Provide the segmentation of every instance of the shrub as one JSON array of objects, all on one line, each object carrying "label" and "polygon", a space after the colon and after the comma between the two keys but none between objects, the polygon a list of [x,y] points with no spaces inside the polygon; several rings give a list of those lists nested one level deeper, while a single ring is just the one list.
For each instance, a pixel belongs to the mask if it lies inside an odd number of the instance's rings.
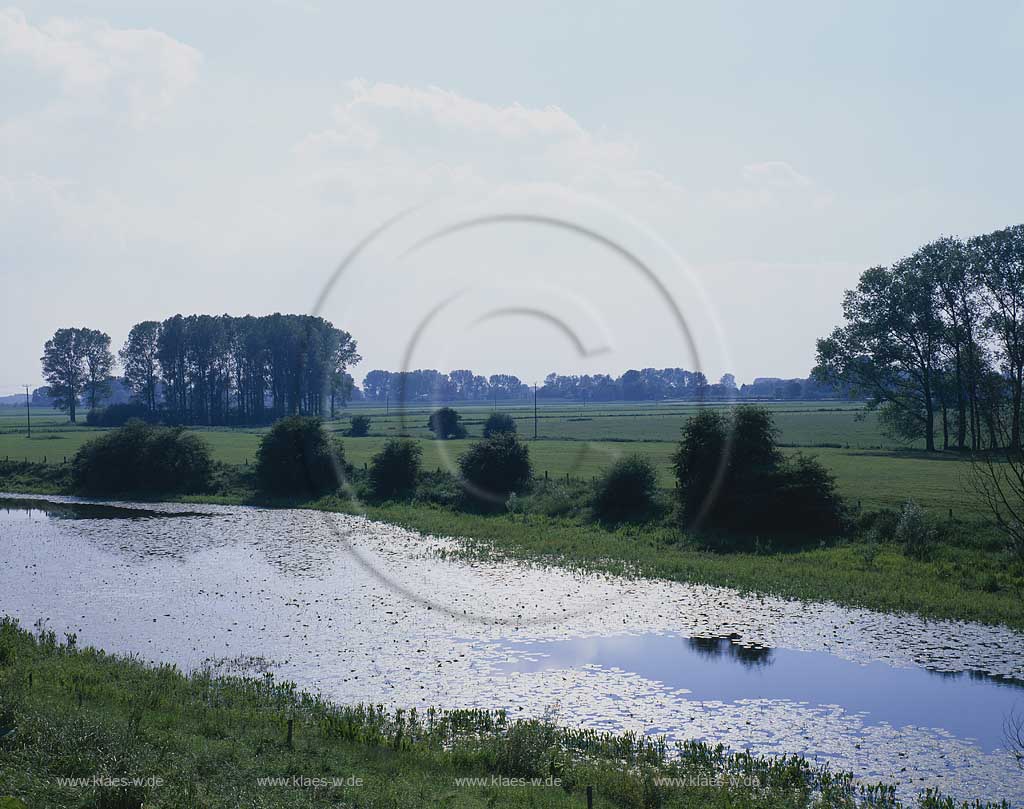
[{"label": "shrub", "polygon": [[295,496],[318,496],[337,490],[341,481],[340,475],[349,473],[341,443],[331,440],[324,431],[319,417],[291,416],[279,420],[261,440],[256,459],[256,484],[260,492],[266,495]]},{"label": "shrub", "polygon": [[771,414],[763,408],[739,407],[731,420],[716,412],[705,411],[692,418],[683,429],[682,439],[673,459],[676,472],[680,519],[685,529],[704,528],[717,532],[808,537],[834,536],[845,531],[845,509],[836,489],[834,477],[816,460],[802,456],[786,460],[777,447]]},{"label": "shrub", "polygon": [[475,443],[459,460],[459,467],[464,480],[472,489],[471,493],[479,499],[497,498],[503,505],[509,493],[521,491],[531,479],[531,469],[528,447],[513,433],[500,433]]},{"label": "shrub", "polygon": [[371,422],[371,417],[364,415],[356,415],[351,417],[350,422],[350,426],[345,434],[350,437],[366,437],[369,433]]},{"label": "shrub", "polygon": [[656,471],[651,461],[639,455],[631,455],[618,460],[602,474],[595,487],[592,503],[596,515],[603,520],[617,521],[642,517],[650,514],[654,505],[657,482]]},{"label": "shrub", "polygon": [[516,423],[512,416],[506,413],[495,412],[490,415],[485,422],[483,429],[483,436],[486,438],[502,433],[517,433],[517,428]]},{"label": "shrub", "polygon": [[457,411],[449,407],[443,407],[434,411],[428,419],[427,426],[434,433],[436,438],[442,440],[464,438],[466,434],[466,429]]},{"label": "shrub", "polygon": [[894,534],[894,538],[903,548],[906,555],[916,559],[923,560],[930,557],[938,538],[936,530],[928,525],[925,512],[912,500],[907,500],[902,506]]},{"label": "shrub", "polygon": [[454,508],[460,505],[464,497],[464,491],[457,478],[446,471],[438,470],[436,471],[422,473],[417,483],[414,498],[417,502],[428,503],[449,508]]},{"label": "shrub", "polygon": [[89,426],[104,427],[117,427],[125,425],[129,420],[137,419],[151,423],[157,422],[157,415],[153,413],[142,403],[121,403],[89,411],[86,417],[86,422]]},{"label": "shrub", "polygon": [[369,476],[372,493],[379,498],[386,498],[406,494],[412,491],[416,485],[420,473],[422,449],[416,441],[409,439],[393,438],[388,440],[380,452],[374,455],[370,463]]},{"label": "shrub", "polygon": [[89,494],[115,494],[133,492],[164,493],[197,493],[209,490],[214,466],[208,444],[197,435],[185,433],[182,428],[159,427],[136,420],[131,421],[84,444],[72,460],[72,483],[77,490]]}]

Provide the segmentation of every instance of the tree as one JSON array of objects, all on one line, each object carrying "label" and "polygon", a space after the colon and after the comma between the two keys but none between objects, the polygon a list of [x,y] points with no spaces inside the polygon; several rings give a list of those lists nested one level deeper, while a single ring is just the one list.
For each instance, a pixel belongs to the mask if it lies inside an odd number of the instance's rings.
[{"label": "tree", "polygon": [[50,386],[50,393],[56,406],[60,409],[68,411],[70,423],[76,422],[76,411],[78,400],[85,387],[86,380],[85,361],[88,340],[83,335],[83,329],[73,328],[63,328],[56,331],[51,339],[46,342],[41,360],[43,376]]},{"label": "tree", "polygon": [[388,440],[380,452],[373,456],[370,463],[369,478],[374,495],[379,498],[386,498],[409,493],[415,486],[420,473],[422,449],[415,440],[393,438]]},{"label": "tree", "polygon": [[278,421],[261,440],[257,454],[256,475],[258,489],[265,495],[304,496],[319,496],[337,490],[349,468],[345,462],[343,449],[340,443],[330,439],[324,431],[319,417],[291,416]]},{"label": "tree", "polygon": [[483,429],[483,434],[484,438],[501,433],[517,433],[517,426],[513,417],[506,413],[495,412],[490,415],[485,422]]},{"label": "tree", "polygon": [[1009,447],[1016,450],[1021,449],[1021,411],[1024,388],[1024,225],[1017,225],[971,240],[972,257],[983,285],[988,303],[987,323],[996,339],[997,355],[1010,386],[1011,409],[1010,414]]},{"label": "tree", "polygon": [[944,415],[944,449],[948,444],[945,412],[950,397],[956,404],[956,432],[955,445],[961,449],[966,447],[968,430],[970,430],[972,447],[978,447],[978,433],[976,427],[979,375],[981,364],[981,351],[979,343],[982,337],[981,301],[977,291],[979,278],[977,269],[971,259],[972,254],[960,239],[946,237],[926,245],[917,252],[923,271],[933,284],[937,299],[937,308],[944,325],[944,348],[949,357],[951,365],[941,399]]},{"label": "tree", "polygon": [[532,473],[528,447],[513,433],[500,433],[473,444],[459,459],[459,465],[463,480],[472,495],[478,500],[504,504],[508,493],[521,491],[529,481]]},{"label": "tree", "polygon": [[160,369],[158,356],[159,346],[160,323],[156,321],[144,321],[133,326],[124,345],[119,353],[124,372],[125,382],[134,395],[144,404],[151,414],[156,411],[156,398]]},{"label": "tree", "polygon": [[875,267],[863,272],[856,289],[846,291],[842,308],[848,325],[834,330],[830,337],[817,342],[817,364],[812,375],[821,382],[848,384],[869,395],[869,406],[877,407],[884,403],[903,412],[909,420],[920,424],[928,451],[934,451],[935,407],[944,330],[937,308],[933,276],[926,272],[927,262],[918,254],[899,262],[891,268]]},{"label": "tree", "polygon": [[466,434],[466,429],[462,422],[460,414],[451,407],[443,407],[434,411],[428,419],[427,426],[435,435],[436,439],[443,440],[464,438]]},{"label": "tree", "polygon": [[114,357],[110,349],[111,340],[109,335],[93,329],[81,329],[84,346],[84,355],[86,376],[85,381],[90,410],[95,410],[99,405],[103,397],[109,393],[110,387],[109,379],[114,365]]},{"label": "tree", "polygon": [[208,491],[212,482],[213,463],[209,445],[197,435],[186,433],[180,428],[157,427],[138,420],[133,420],[84,444],[72,459],[72,477],[76,490],[89,494],[117,494],[131,492],[160,493],[195,493]]},{"label": "tree", "polygon": [[688,421],[673,459],[676,472],[681,521],[685,530],[701,530],[747,537],[759,535],[820,538],[840,534],[845,528],[845,511],[836,490],[834,478],[816,460],[800,456],[787,460],[778,449],[771,414],[764,409],[745,406],[736,409],[731,420],[718,413],[703,411]]},{"label": "tree", "polygon": [[593,501],[594,512],[602,519],[616,521],[646,516],[653,510],[657,485],[656,470],[650,460],[640,455],[635,454],[617,460],[602,474],[595,487]]}]

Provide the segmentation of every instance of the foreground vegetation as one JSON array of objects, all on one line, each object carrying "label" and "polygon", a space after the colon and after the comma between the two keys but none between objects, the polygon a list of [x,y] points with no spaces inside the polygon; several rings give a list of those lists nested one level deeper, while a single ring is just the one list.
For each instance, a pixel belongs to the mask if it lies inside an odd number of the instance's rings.
[{"label": "foreground vegetation", "polygon": [[[670,746],[660,739],[558,728],[540,721],[512,721],[505,713],[470,710],[389,711],[380,706],[337,706],[271,678],[213,677],[208,671],[184,675],[169,665],[156,668],[91,649],[78,650],[74,635],[62,642],[43,628],[34,636],[6,618],[0,621],[0,806],[96,809],[282,807],[358,806],[363,807],[583,807],[590,786],[595,807],[729,807],[796,809],[803,807],[901,807],[890,786],[857,786],[849,774],[834,772],[796,756],[773,759],[731,753],[720,746],[689,742]],[[918,804],[927,809],[953,809],[954,802],[926,793]]]}]

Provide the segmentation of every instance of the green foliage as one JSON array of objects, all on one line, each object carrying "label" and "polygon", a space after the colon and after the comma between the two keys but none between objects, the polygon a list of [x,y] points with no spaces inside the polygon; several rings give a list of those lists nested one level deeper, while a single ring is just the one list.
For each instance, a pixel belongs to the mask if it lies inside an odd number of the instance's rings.
[{"label": "green foliage", "polygon": [[[704,412],[693,418],[685,427],[674,461],[677,479],[680,517],[684,528],[703,531],[712,537],[716,534],[818,539],[842,533],[845,527],[844,507],[837,491],[834,477],[816,460],[799,455],[787,460],[777,447],[772,416],[766,409],[745,406],[737,408],[731,420],[716,412]],[[726,545],[735,545],[734,537]]]},{"label": "green foliage", "polygon": [[210,488],[214,466],[208,444],[201,438],[177,428],[154,426],[134,419],[121,427],[100,435],[83,445],[75,455],[71,464],[72,486],[83,494],[157,493],[162,494],[207,492]]},{"label": "green foliage", "polygon": [[516,423],[513,417],[507,413],[499,412],[495,412],[490,415],[485,422],[483,429],[483,436],[486,438],[502,433],[517,433],[517,428]]},{"label": "green foliage", "polygon": [[434,411],[428,419],[427,426],[437,439],[443,440],[464,438],[467,433],[466,429],[458,412],[451,407],[443,407]]},{"label": "green foliage", "polygon": [[369,433],[371,422],[371,418],[366,415],[356,415],[351,417],[350,422],[350,426],[345,434],[350,437],[366,437]]},{"label": "green foliage", "polygon": [[369,478],[372,492],[376,497],[382,499],[409,494],[415,487],[420,473],[422,450],[418,443],[410,439],[389,439],[380,452],[373,456],[369,469]]},{"label": "green foliage", "polygon": [[503,505],[509,493],[522,491],[530,479],[532,474],[528,447],[513,433],[500,433],[473,444],[459,459],[459,468],[471,496],[479,502],[497,498]]},{"label": "green foliage", "polygon": [[449,509],[457,509],[464,500],[464,490],[455,476],[443,470],[422,473],[419,478],[414,495],[414,500],[418,503],[439,506]]},{"label": "green foliage", "polygon": [[657,478],[656,471],[653,465],[647,458],[634,454],[615,461],[606,471],[597,482],[594,489],[592,504],[595,514],[601,519],[613,522],[630,519],[643,518],[652,512],[655,502]]},{"label": "green foliage", "polygon": [[291,416],[278,421],[262,439],[257,453],[256,480],[258,490],[265,496],[318,496],[338,490],[348,470],[342,445],[328,437],[319,418],[304,416]]},{"label": "green foliage", "polygon": [[155,414],[144,405],[140,403],[120,403],[89,411],[86,418],[86,422],[89,426],[109,428],[122,426],[132,419],[154,422],[156,421]]},{"label": "green foliage", "polygon": [[937,530],[928,524],[925,512],[912,500],[907,500],[901,510],[895,527],[894,536],[895,541],[903,547],[906,554],[913,558],[923,560],[931,558],[938,540]]}]

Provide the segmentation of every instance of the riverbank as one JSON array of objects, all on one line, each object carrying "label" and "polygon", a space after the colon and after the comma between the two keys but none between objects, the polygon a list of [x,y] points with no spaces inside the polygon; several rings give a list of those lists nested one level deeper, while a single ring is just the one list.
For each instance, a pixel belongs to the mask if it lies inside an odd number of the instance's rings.
[{"label": "riverbank", "polygon": [[[501,712],[467,711],[390,712],[366,706],[339,706],[268,677],[218,677],[205,670],[185,676],[171,666],[155,667],[90,649],[79,650],[73,635],[61,642],[45,629],[33,635],[6,618],[0,622],[0,796],[16,796],[28,806],[207,807],[309,807],[326,805],[491,807],[580,807],[586,805],[586,787],[592,786],[596,807],[786,807],[882,805],[896,809],[901,805],[887,788],[861,789],[848,774],[832,772],[798,757],[764,759],[692,742],[669,747],[656,739],[562,729],[540,721],[513,722]],[[934,808],[955,806],[931,795],[920,805]]]},{"label": "riverbank", "polygon": [[[312,500],[266,500],[257,497],[242,475],[228,475],[218,495],[158,499],[248,506],[304,508],[359,514],[433,536],[462,538],[460,554],[471,559],[505,558],[610,573],[730,587],[741,591],[814,601],[828,601],[882,611],[909,612],[930,618],[974,621],[1024,630],[1024,562],[1001,547],[998,533],[979,519],[950,520],[927,560],[911,558],[893,542],[858,536],[802,550],[774,551],[767,545],[759,552],[709,552],[680,536],[675,527],[663,522],[612,527],[571,517],[553,517],[535,513],[475,514],[421,502],[358,503],[338,496]],[[67,480],[43,464],[16,464],[0,470],[0,491],[45,494],[69,494]]]}]

